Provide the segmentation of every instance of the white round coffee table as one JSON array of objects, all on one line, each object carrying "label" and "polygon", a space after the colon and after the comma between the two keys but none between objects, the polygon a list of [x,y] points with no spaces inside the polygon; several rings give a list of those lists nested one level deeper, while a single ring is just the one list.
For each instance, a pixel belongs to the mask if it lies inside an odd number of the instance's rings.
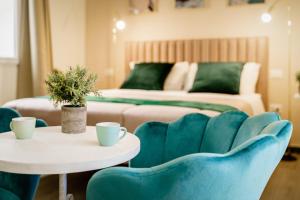
[{"label": "white round coffee table", "polygon": [[20,140],[16,140],[14,134],[10,132],[0,134],[0,164],[0,171],[25,174],[59,174],[59,200],[63,200],[67,199],[67,178],[66,174],[70,173],[81,172],[100,169],[120,164],[130,160],[138,154],[140,149],[140,141],[135,135],[129,133],[115,145],[110,147],[105,147],[98,144],[95,127],[87,126],[86,133],[78,134],[67,134],[61,133],[61,127],[53,127],[37,128],[32,139]]}]

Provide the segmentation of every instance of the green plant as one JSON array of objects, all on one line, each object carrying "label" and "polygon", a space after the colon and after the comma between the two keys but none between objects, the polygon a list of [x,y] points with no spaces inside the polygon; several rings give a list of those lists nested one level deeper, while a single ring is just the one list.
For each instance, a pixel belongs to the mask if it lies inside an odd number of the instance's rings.
[{"label": "green plant", "polygon": [[299,83],[300,83],[300,71],[296,73],[296,78]]},{"label": "green plant", "polygon": [[97,74],[88,73],[88,69],[77,66],[74,68],[70,67],[69,70],[64,73],[60,71],[55,70],[49,75],[47,80],[45,81],[50,98],[54,103],[55,107],[56,106],[61,103],[64,104],[68,104],[71,106],[78,107],[85,106],[86,102],[85,98],[89,93],[93,93],[99,97],[99,93],[94,86],[97,79]]}]

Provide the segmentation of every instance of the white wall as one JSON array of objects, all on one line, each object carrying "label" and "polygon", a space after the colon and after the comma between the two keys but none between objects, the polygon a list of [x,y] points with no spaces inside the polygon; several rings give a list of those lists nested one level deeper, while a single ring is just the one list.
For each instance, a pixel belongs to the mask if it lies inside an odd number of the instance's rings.
[{"label": "white wall", "polygon": [[[125,77],[124,58],[124,45],[125,41],[134,40],[154,40],[175,39],[233,37],[269,36],[269,64],[270,72],[277,71],[282,72],[282,77],[276,78],[269,77],[269,104],[281,104],[281,113],[283,117],[293,120],[295,129],[292,143],[300,146],[300,101],[293,98],[297,85],[295,79],[295,72],[300,69],[300,58],[298,55],[300,51],[300,43],[299,39],[300,31],[300,0],[280,1],[273,10],[273,21],[269,24],[263,24],[260,20],[261,14],[266,11],[268,7],[273,0],[267,0],[268,4],[263,4],[229,7],[227,4],[228,0],[210,0],[207,8],[191,9],[175,9],[175,0],[160,0],[158,4],[158,11],[154,13],[146,13],[138,15],[133,15],[128,12],[128,1],[110,0],[110,15],[108,27],[103,26],[101,30],[112,29],[113,17],[120,17],[126,21],[127,27],[124,31],[118,34],[118,39],[115,44],[112,40],[112,34],[109,34],[110,45],[105,48],[110,49],[110,58],[108,62],[109,66],[114,72],[114,86],[119,86]],[[288,15],[287,8],[289,2],[292,7],[293,32],[292,51],[292,73],[289,73],[288,62],[288,26],[287,28]],[[100,7],[92,9],[100,13],[103,9]],[[292,104],[288,104],[290,96]],[[93,12],[91,9],[86,12]],[[289,116],[289,110],[292,116]]]},{"label": "white wall", "polygon": [[0,105],[8,101],[16,98],[17,77],[17,68],[16,64],[10,63],[1,63],[1,60],[0,62]]},{"label": "white wall", "polygon": [[110,12],[109,1],[99,0],[86,0],[86,11],[87,9],[86,16],[86,66],[93,72],[98,74],[98,78],[96,84],[98,88],[108,88],[112,79],[110,72],[109,61],[109,51],[110,47],[109,35],[112,32],[109,28],[110,21],[109,14]]},{"label": "white wall", "polygon": [[86,5],[85,0],[52,0],[48,2],[50,3],[51,23],[52,35],[53,61],[54,67],[58,69],[65,69],[69,66],[80,65],[86,65],[85,56],[85,46],[86,48],[85,35],[86,30],[85,5]]}]

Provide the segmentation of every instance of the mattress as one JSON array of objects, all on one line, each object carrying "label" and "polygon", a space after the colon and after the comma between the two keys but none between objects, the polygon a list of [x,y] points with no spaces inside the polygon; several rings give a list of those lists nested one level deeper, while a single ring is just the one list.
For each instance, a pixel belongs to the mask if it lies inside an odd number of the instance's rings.
[{"label": "mattress", "polygon": [[[89,101],[87,104],[87,125],[94,125],[99,122],[112,121],[120,123],[132,132],[141,124],[147,121],[160,121],[167,122],[174,121],[183,116],[190,113],[202,113],[211,116],[215,116],[221,113],[216,111],[206,110],[201,110],[193,108],[189,108],[172,106],[148,105],[137,105],[122,103],[109,103]],[[182,91],[156,91],[116,89],[111,90],[102,90],[101,93],[104,97],[140,99],[159,100],[177,100],[182,101],[205,102],[232,106],[251,115],[259,114],[265,111],[263,105],[260,94],[246,95],[234,95],[210,93],[189,93]],[[42,98],[27,98],[23,99],[19,99],[8,102],[2,106],[13,108],[20,112],[24,116],[32,116],[43,119],[51,126],[60,125],[60,108],[52,106],[54,105],[48,99]]]}]

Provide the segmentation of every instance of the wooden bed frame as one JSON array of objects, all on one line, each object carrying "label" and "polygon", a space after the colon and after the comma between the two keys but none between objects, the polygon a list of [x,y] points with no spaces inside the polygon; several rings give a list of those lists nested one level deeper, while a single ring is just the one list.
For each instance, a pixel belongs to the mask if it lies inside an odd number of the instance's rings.
[{"label": "wooden bed frame", "polygon": [[177,62],[181,61],[198,62],[224,62],[228,61],[251,62],[256,62],[261,64],[260,74],[257,86],[257,93],[261,94],[266,109],[268,109],[268,37],[245,37],[243,38],[201,39],[175,40],[147,41],[131,41],[126,43],[125,52],[125,56],[126,74],[129,74],[130,70],[129,66],[129,62],[133,61],[142,62]]}]

